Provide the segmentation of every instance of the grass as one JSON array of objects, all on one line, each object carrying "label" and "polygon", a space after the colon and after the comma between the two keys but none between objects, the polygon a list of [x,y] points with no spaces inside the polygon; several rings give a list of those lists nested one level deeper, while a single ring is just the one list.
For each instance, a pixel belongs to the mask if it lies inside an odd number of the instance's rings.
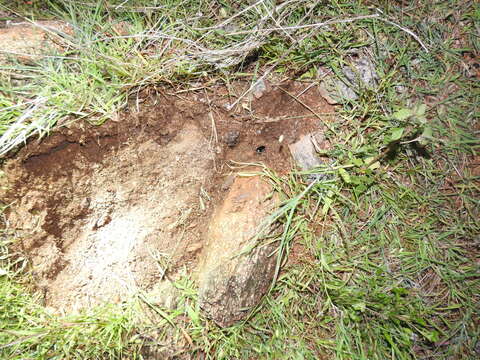
[{"label": "grass", "polygon": [[[278,239],[281,269],[272,290],[247,321],[223,330],[201,316],[194,283],[186,278],[175,284],[181,295],[178,308],[171,310],[147,306],[140,295],[138,301],[120,308],[95,309],[74,319],[53,316],[25,291],[22,261],[15,263],[7,250],[12,234],[2,233],[0,277],[0,353],[5,358],[141,358],[147,351],[162,356],[205,356],[212,359],[322,359],[472,359],[480,357],[479,304],[480,285],[478,259],[479,178],[472,164],[479,151],[478,131],[480,94],[478,80],[470,74],[466,59],[472,53],[478,60],[480,8],[471,1],[415,2],[401,7],[395,2],[339,2],[334,1],[310,6],[306,1],[294,1],[277,15],[282,27],[372,14],[372,7],[380,7],[383,17],[413,31],[427,46],[427,53],[412,36],[392,24],[372,18],[315,29],[268,31],[275,23],[269,16],[270,2],[247,9],[247,4],[178,1],[124,3],[135,8],[113,8],[121,1],[84,8],[52,1],[16,9],[66,19],[75,26],[75,35],[66,39],[67,53],[61,57],[45,58],[31,65],[12,64],[2,70],[0,126],[2,154],[24,141],[28,136],[46,136],[52,128],[75,117],[101,124],[113,116],[141,88],[164,82],[187,87],[190,81],[227,79],[243,71],[241,52],[227,52],[253,40],[260,71],[267,69],[314,82],[322,64],[339,76],[352,51],[367,53],[374,61],[380,79],[377,89],[358,88],[358,100],[345,102],[339,109],[339,121],[329,123],[328,139],[334,146],[324,154],[330,165],[313,171],[328,175],[309,185],[302,172],[280,177],[265,169],[264,175],[286,201],[275,218],[284,223],[284,232]],[[111,36],[113,23],[127,20],[135,37]],[[258,35],[229,33],[252,29],[260,22]],[[162,11],[150,11],[144,6],[162,6]],[[155,321],[138,321],[148,313]],[[20,73],[26,81],[14,82]],[[232,64],[232,54],[241,60]]]},{"label": "grass", "polygon": [[41,359],[82,358],[86,359],[107,358],[112,358],[121,354],[129,358],[136,358],[132,350],[139,341],[134,332],[138,320],[135,314],[134,304],[129,304],[122,307],[107,305],[95,309],[87,314],[75,316],[60,317],[47,308],[43,307],[39,298],[33,297],[26,291],[25,284],[32,282],[23,275],[26,263],[23,259],[8,251],[10,234],[2,233],[0,240],[0,257],[1,261],[0,274],[0,354],[2,359]]}]

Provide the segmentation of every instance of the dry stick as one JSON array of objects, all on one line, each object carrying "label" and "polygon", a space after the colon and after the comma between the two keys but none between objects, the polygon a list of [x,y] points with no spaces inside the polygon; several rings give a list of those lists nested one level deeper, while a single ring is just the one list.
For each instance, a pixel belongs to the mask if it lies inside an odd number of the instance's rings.
[{"label": "dry stick", "polygon": [[415,33],[407,28],[403,27],[396,23],[387,19],[379,18],[378,19],[380,20],[387,23],[392,25],[400,29],[413,37],[421,46],[425,51],[427,53],[429,53],[429,51],[427,47]]},{"label": "dry stick", "polygon": [[[204,88],[204,93],[208,103],[209,109],[209,117],[211,121],[212,133],[210,139],[209,145],[210,147],[209,151],[215,152],[218,145],[218,134],[215,121],[213,114],[213,110],[206,88]],[[217,163],[214,156],[213,165],[213,167],[216,172],[218,170],[217,165]],[[215,144],[212,145],[213,140],[215,140]]]},{"label": "dry stick", "polygon": [[[276,26],[281,27],[278,21],[269,10],[267,6],[265,4],[261,4],[264,6],[265,10],[270,18],[272,19]],[[286,30],[282,29],[286,36],[292,41],[294,41],[293,37],[289,34]]]},{"label": "dry stick", "polygon": [[[310,18],[311,13],[314,11],[315,7],[313,5],[304,16],[299,20],[298,24],[299,24],[303,23],[306,19]],[[286,14],[286,16],[290,15],[291,13],[290,14]]]},{"label": "dry stick", "polygon": [[181,90],[175,92],[175,94],[179,94],[187,92],[195,91],[210,88],[207,86],[202,86],[198,87],[194,87]]},{"label": "dry stick", "polygon": [[[285,120],[300,119],[310,117],[312,116],[309,114],[304,114],[306,115],[286,116],[280,116],[272,118],[266,117],[268,118],[261,118],[254,116],[248,116],[248,119],[252,118],[252,119],[256,120],[253,122],[257,124],[266,123],[271,123]],[[327,116],[333,116],[336,114],[334,113],[329,112],[327,113],[321,113],[322,115]]]},{"label": "dry stick", "polygon": [[308,87],[304,89],[298,94],[295,96],[299,97],[305,93],[312,87],[316,85],[316,83],[312,82]]},{"label": "dry stick", "polygon": [[125,0],[120,4],[115,6],[114,9],[117,10],[120,8],[121,8],[130,0]]},{"label": "dry stick", "polygon": [[215,146],[218,145],[218,134],[217,132],[215,120],[213,115],[213,111],[209,97],[205,86],[204,91],[205,97],[207,101],[209,108],[209,114],[208,114],[211,121],[211,131],[212,131],[210,139],[210,146],[214,139],[215,141]]}]

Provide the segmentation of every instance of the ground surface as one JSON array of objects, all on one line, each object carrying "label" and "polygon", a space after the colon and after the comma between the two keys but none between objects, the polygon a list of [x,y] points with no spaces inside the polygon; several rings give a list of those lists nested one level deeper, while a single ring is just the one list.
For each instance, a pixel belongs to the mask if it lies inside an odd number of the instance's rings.
[{"label": "ground surface", "polygon": [[[209,94],[213,101],[208,106],[202,94],[197,101],[171,95],[150,95],[143,100],[139,111],[122,112],[117,121],[102,127],[69,125],[39,143],[35,141],[23,148],[5,167],[8,180],[5,198],[11,204],[6,216],[11,228],[18,231],[21,251],[30,259],[38,287],[43,291],[45,304],[65,313],[106,302],[122,302],[140,289],[149,290],[164,279],[166,270],[172,278],[177,270],[186,267],[192,275],[205,239],[205,231],[211,211],[224,195],[234,173],[228,165],[228,161],[247,163],[264,162],[283,174],[292,168],[288,146],[302,135],[322,128],[320,120],[296,100],[283,91],[273,88],[253,101],[251,110],[236,114],[222,110],[221,95],[223,88]],[[316,111],[323,113],[333,111],[318,94],[314,86],[296,98]],[[298,95],[309,84],[287,83],[278,86]]]},{"label": "ground surface", "polygon": [[[476,359],[480,357],[479,133],[480,8],[471,0],[428,1],[216,1],[110,0],[106,1],[0,0],[0,97],[0,359],[332,359],[345,360]],[[262,249],[270,261],[250,277],[246,271],[223,284],[227,293],[261,274],[274,277],[261,283],[263,298],[250,286],[250,297],[261,300],[251,313],[242,308],[244,299],[228,302],[242,321],[232,324],[218,310],[227,308],[223,291],[208,292],[198,284],[216,282],[216,272],[206,281],[198,281],[195,270],[207,250],[205,237],[221,239],[238,251],[230,235],[240,230],[235,217],[248,212],[256,225],[261,216],[245,208],[274,199],[279,201],[269,216],[273,231],[246,257],[253,262]],[[273,195],[244,194],[259,178],[233,178],[231,174],[256,169]],[[312,155],[322,158],[314,170],[295,171],[290,153],[309,145],[297,158],[310,162]],[[305,133],[318,130],[318,143],[288,147]],[[207,260],[214,269],[235,258],[221,250]],[[234,213],[231,218],[216,215],[224,208]],[[204,311],[210,299],[215,311]],[[245,167],[237,162],[265,164]],[[251,264],[238,262],[235,269]]]}]

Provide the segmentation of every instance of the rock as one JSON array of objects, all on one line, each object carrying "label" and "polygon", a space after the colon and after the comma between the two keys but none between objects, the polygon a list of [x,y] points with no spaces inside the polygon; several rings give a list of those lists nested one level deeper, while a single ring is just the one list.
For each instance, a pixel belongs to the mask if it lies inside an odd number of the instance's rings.
[{"label": "rock", "polygon": [[339,104],[339,102],[330,96],[330,95],[329,91],[325,88],[325,84],[324,83],[320,84],[319,87],[318,87],[320,95],[326,100],[328,104],[333,105]]},{"label": "rock", "polygon": [[258,99],[262,97],[267,90],[267,85],[265,81],[265,80],[261,79],[263,80],[258,81],[258,83],[254,86],[252,90],[252,95],[253,93],[254,97]]},{"label": "rock", "polygon": [[[325,163],[318,157],[317,151],[321,151],[321,147],[324,146],[324,134],[320,131],[304,135],[300,140],[293,144],[289,145],[290,151],[298,167],[304,171],[309,171]],[[317,172],[312,172],[304,176],[309,183],[319,178],[321,179],[325,178],[325,174]]]},{"label": "rock", "polygon": [[172,282],[168,280],[164,280],[164,281],[157,283],[152,290],[151,290],[145,295],[148,302],[153,305],[161,307],[167,309],[172,310],[176,309],[178,305],[178,301],[181,295],[180,290],[174,286]]},{"label": "rock", "polygon": [[202,262],[199,273],[199,299],[200,305],[206,315],[222,327],[229,326],[247,316],[249,311],[258,304],[270,286],[273,279],[276,261],[275,256],[271,256],[273,249],[272,245],[266,246],[259,246],[248,252],[242,253],[257,241],[255,237],[262,225],[262,221],[269,214],[276,202],[274,198],[267,199],[272,190],[271,186],[262,180],[258,175],[254,177],[237,177],[221,207],[219,207],[210,221],[207,242],[204,249]]},{"label": "rock", "polygon": [[348,65],[342,66],[341,70],[345,78],[344,80],[338,79],[335,75],[325,74],[319,88],[320,88],[320,95],[331,105],[345,102],[345,100],[356,100],[358,97],[357,93],[358,89],[364,87],[371,88],[375,88],[378,80],[378,76],[375,70],[375,66],[367,56],[361,56],[357,58],[351,59]]},{"label": "rock", "polygon": [[303,171],[307,171],[322,164],[322,162],[317,155],[316,149],[312,140],[316,134],[307,134],[301,138],[296,143],[289,145],[290,151],[294,159],[297,164]]},{"label": "rock", "polygon": [[237,144],[240,136],[240,132],[235,130],[233,131],[229,131],[225,136],[224,140],[227,145],[231,148],[235,147]]},{"label": "rock", "polygon": [[352,84],[361,85],[360,82],[364,85],[368,87],[375,87],[378,79],[378,75],[376,73],[374,65],[368,57],[364,56],[357,59],[353,60],[350,66],[343,66],[342,71],[346,77]]}]

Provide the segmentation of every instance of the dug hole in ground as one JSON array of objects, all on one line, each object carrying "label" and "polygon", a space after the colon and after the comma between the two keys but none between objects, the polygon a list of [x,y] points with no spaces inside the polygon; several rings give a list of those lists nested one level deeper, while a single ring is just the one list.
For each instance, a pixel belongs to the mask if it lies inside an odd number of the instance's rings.
[{"label": "dug hole in ground", "polygon": [[[197,281],[201,307],[207,315],[223,327],[242,319],[259,302],[271,284],[275,267],[274,245],[258,247],[248,252],[243,251],[258,240],[256,236],[266,217],[279,205],[267,180],[258,175],[245,177],[237,174],[261,170],[253,163],[262,163],[279,173],[286,173],[295,166],[291,151],[307,137],[316,135],[315,146],[328,147],[328,142],[322,140],[323,123],[318,113],[327,118],[334,116],[333,107],[324,100],[317,86],[300,82],[276,82],[271,80],[245,98],[235,110],[227,111],[230,91],[222,86],[214,86],[207,91],[183,92],[169,88],[151,89],[140,94],[118,118],[98,127],[82,122],[65,123],[54,133],[41,141],[33,140],[5,163],[1,197],[10,205],[6,212],[8,226],[18,237],[17,248],[29,261],[37,288],[42,294],[45,305],[60,313],[72,313],[106,302],[122,302],[141,292],[153,305],[174,306],[175,298],[171,282],[186,274]],[[234,87],[240,95],[251,83],[238,81]],[[301,146],[294,156],[308,159],[308,150]]]}]

